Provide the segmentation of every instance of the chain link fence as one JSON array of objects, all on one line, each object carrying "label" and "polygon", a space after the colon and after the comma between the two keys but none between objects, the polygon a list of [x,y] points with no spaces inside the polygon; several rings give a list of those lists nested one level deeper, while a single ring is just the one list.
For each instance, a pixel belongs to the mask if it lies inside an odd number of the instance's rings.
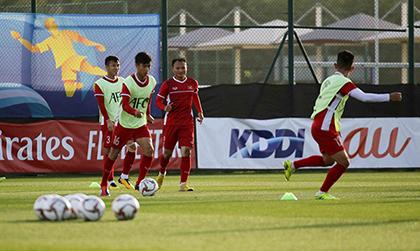
[{"label": "chain link fence", "polygon": [[[287,30],[288,20],[288,1],[264,0],[215,0],[209,1],[169,0],[167,9],[168,29],[168,61],[175,57],[186,56],[189,62],[189,74],[198,79],[204,85],[253,83],[266,81],[275,84],[288,84],[288,45],[286,40],[281,49],[279,47]],[[408,83],[408,16],[409,8],[407,0],[356,0],[352,1],[338,0],[294,0],[293,13],[295,30],[308,56],[316,77],[320,81],[335,71],[333,65],[338,51],[345,49],[353,51],[356,56],[356,70],[352,76],[356,83],[385,84]],[[163,14],[161,0],[37,0],[36,5],[36,12],[48,14],[123,14],[156,13]],[[294,53],[294,82],[299,83],[315,83],[313,75],[295,38]],[[2,0],[0,7],[1,12],[31,12],[31,2],[27,0],[6,1]],[[415,51],[420,51],[420,1],[414,1],[415,39]],[[416,83],[420,81],[420,53],[415,53],[414,58],[416,63],[415,74]],[[167,62],[168,75],[172,74],[169,62]],[[272,65],[272,72],[268,74]]]},{"label": "chain link fence", "polygon": [[[391,0],[387,1],[372,0],[368,1],[342,1],[320,0],[309,11],[304,12],[305,8],[301,6],[296,6],[295,16],[301,18],[295,19],[295,25],[307,27],[315,26],[313,31],[301,36],[313,64],[318,78],[322,79],[334,71],[333,65],[337,51],[345,49],[353,51],[356,56],[356,69],[352,76],[353,80],[359,83],[384,84],[407,83],[408,79],[408,15],[408,1]],[[297,67],[296,82],[312,82],[309,76],[305,74],[307,66],[299,60],[300,50],[295,57]],[[415,9],[415,20],[420,20],[420,11]],[[417,54],[416,62],[420,59]],[[329,28],[328,30],[321,28]]]}]

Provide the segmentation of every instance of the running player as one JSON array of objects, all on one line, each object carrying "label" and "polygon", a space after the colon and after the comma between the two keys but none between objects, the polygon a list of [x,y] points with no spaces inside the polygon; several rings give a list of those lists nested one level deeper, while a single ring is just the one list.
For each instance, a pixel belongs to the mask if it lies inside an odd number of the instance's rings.
[{"label": "running player", "polygon": [[[124,80],[121,93],[122,99],[122,108],[118,122],[112,136],[112,145],[109,154],[105,157],[104,166],[104,171],[101,183],[101,196],[109,196],[110,194],[106,184],[113,165],[121,149],[128,141],[132,140],[138,144],[142,151],[142,155],[140,163],[139,174],[135,188],[137,189],[141,180],[144,179],[151,165],[153,152],[154,152],[150,133],[146,123],[153,123],[153,118],[150,114],[150,101],[151,95],[156,85],[156,81],[154,77],[149,74],[151,59],[149,55],[144,52],[140,52],[135,56],[136,72]],[[128,175],[129,170],[123,170],[123,174]]]},{"label": "running player", "polygon": [[[94,85],[94,94],[97,100],[100,112],[100,124],[102,133],[103,153],[104,155],[108,155],[111,144],[111,138],[115,123],[117,122],[121,104],[121,96],[120,94],[124,78],[118,76],[120,67],[119,59],[115,56],[108,56],[105,60],[105,64],[107,75],[97,80]],[[136,147],[134,142],[129,142],[127,146],[128,151],[124,160],[124,168],[130,169],[134,160]],[[113,166],[108,178],[108,185],[112,187],[117,187],[117,185],[114,181],[114,168]],[[119,183],[123,184],[127,188],[131,188],[127,175],[126,180],[119,179]]]},{"label": "running player", "polygon": [[314,110],[311,116],[313,120],[311,131],[313,137],[319,146],[320,151],[323,155],[316,155],[292,162],[288,159],[283,163],[285,179],[288,181],[295,170],[305,167],[320,166],[330,166],[336,163],[329,171],[319,191],[315,194],[315,198],[319,200],[333,200],[337,198],[328,193],[333,184],[337,181],[350,165],[348,155],[340,140],[340,121],[347,100],[349,96],[354,98],[363,102],[378,102],[401,101],[403,95],[399,92],[393,92],[389,94],[381,94],[365,93],[361,90],[348,78],[354,69],[354,55],[348,51],[338,52],[337,61],[335,65],[336,73],[329,77],[322,83],[319,95],[315,103]]},{"label": "running player", "polygon": [[181,172],[180,183],[180,191],[191,191],[195,190],[186,183],[189,176],[191,167],[191,151],[194,141],[194,120],[192,112],[192,105],[193,103],[198,113],[198,121],[202,123],[204,116],[198,94],[198,81],[187,76],[187,63],[185,58],[175,58],[172,62],[173,77],[163,82],[156,99],[156,103],[157,107],[166,112],[165,118],[165,122],[163,130],[164,138],[164,151],[160,158],[160,162],[161,168],[157,178],[157,182],[161,188],[166,173],[166,168],[175,146],[177,142],[181,150],[182,159],[180,168]]}]

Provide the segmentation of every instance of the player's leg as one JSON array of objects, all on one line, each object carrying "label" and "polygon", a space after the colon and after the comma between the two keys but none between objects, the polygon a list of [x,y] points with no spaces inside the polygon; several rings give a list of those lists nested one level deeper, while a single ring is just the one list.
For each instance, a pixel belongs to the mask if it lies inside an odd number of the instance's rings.
[{"label": "player's leg", "polygon": [[139,184],[146,176],[151,166],[154,150],[152,143],[152,141],[150,137],[144,137],[142,138],[138,138],[136,141],[142,149],[143,154],[142,154],[140,162],[139,170],[139,174],[136,182],[135,189],[138,190]]},{"label": "player's leg", "polygon": [[136,129],[135,136],[136,140],[135,141],[140,147],[142,155],[141,157],[139,169],[139,173],[138,178],[136,182],[135,189],[138,190],[139,184],[146,176],[149,169],[150,169],[153,157],[154,150],[151,136],[147,126],[146,125]]},{"label": "player's leg", "polygon": [[109,193],[107,185],[108,178],[114,164],[121,150],[123,145],[127,142],[130,137],[130,131],[124,128],[119,125],[118,124],[114,130],[112,137],[112,146],[108,155],[106,157],[105,155],[103,173],[101,184],[101,196],[109,196]]},{"label": "player's leg", "polygon": [[101,68],[97,66],[93,66],[88,62],[86,58],[84,58],[81,63],[80,66],[80,70],[82,71],[90,74],[93,75],[103,76],[106,75],[106,72]]},{"label": "player's leg", "polygon": [[311,132],[314,139],[317,143],[319,145],[320,151],[324,155],[314,155],[295,161],[286,160],[283,164],[284,170],[284,174],[286,181],[289,181],[292,174],[298,169],[306,167],[315,167],[319,166],[323,167],[328,166],[334,164],[334,160],[330,157],[323,153],[325,153],[324,145],[329,145],[331,141],[335,140],[335,137],[333,137],[326,132],[323,132],[312,128]]},{"label": "player's leg", "polygon": [[321,187],[319,192],[316,193],[316,199],[336,199],[335,197],[329,194],[328,193],[330,189],[342,175],[347,169],[350,163],[349,162],[349,158],[345,150],[343,149],[338,152],[333,154],[330,156],[336,163],[328,172],[326,177]]},{"label": "player's leg", "polygon": [[[114,174],[115,166],[115,162],[114,165],[113,165],[108,177],[108,186],[111,187],[115,188],[118,187],[118,186],[114,180]],[[103,155],[106,156],[109,154],[110,150],[110,148],[103,148]]]},{"label": "player's leg", "polygon": [[192,126],[186,126],[179,129],[179,145],[181,149],[181,157],[182,155],[181,163],[180,172],[181,170],[180,181],[180,190],[178,191],[194,191],[194,189],[187,184],[187,181],[189,177],[191,168],[191,152],[194,144],[194,127]]},{"label": "player's leg", "polygon": [[[112,136],[112,132],[109,131],[105,125],[101,125],[102,137],[103,150],[102,151],[103,155],[106,156],[109,154],[111,146],[112,146],[111,141]],[[110,173],[108,177],[108,186],[111,187],[117,187],[117,185],[114,181],[114,166],[113,166]]]},{"label": "player's leg", "polygon": [[166,175],[166,168],[168,164],[172,154],[173,150],[171,150],[164,148],[163,150],[163,154],[159,157],[160,167],[159,173],[158,174],[156,178],[156,180],[159,186],[159,190],[161,188],[163,184],[164,178]]},{"label": "player's leg", "polygon": [[159,158],[160,165],[160,169],[157,177],[156,180],[159,186],[159,190],[162,187],[164,178],[166,175],[166,168],[172,155],[173,150],[176,144],[178,139],[177,134],[177,128],[173,126],[169,126],[165,125],[163,132],[164,137],[163,142],[164,148],[163,152]]},{"label": "player's leg", "polygon": [[194,191],[194,188],[188,185],[187,182],[188,178],[190,174],[191,166],[191,149],[190,147],[182,146],[181,149],[181,157],[182,155],[180,171],[181,172],[180,177],[180,187],[179,191]]},{"label": "player's leg", "polygon": [[130,141],[126,143],[127,151],[123,164],[123,170],[118,180],[119,183],[123,185],[128,189],[132,189],[134,188],[129,179],[129,173],[131,169],[133,163],[135,159],[136,144],[134,141]]},{"label": "player's leg", "polygon": [[107,157],[106,155],[105,157],[103,169],[103,173],[101,183],[101,196],[109,196],[110,194],[108,190],[108,178],[112,169],[116,159],[121,149],[116,148],[112,147]]},{"label": "player's leg", "polygon": [[332,158],[324,156],[325,155],[314,155],[295,161],[293,161],[287,160],[283,162],[284,172],[286,181],[289,181],[292,174],[298,169],[306,167],[315,167],[319,166],[323,167],[328,166],[334,164],[334,160]]}]

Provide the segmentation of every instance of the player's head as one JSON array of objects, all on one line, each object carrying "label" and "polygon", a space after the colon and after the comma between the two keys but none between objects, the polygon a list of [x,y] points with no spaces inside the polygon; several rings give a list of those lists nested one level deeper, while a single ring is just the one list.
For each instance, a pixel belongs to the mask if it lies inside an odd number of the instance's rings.
[{"label": "player's head", "polygon": [[180,58],[176,58],[172,60],[172,70],[174,74],[177,78],[185,78],[185,77],[187,73],[187,61],[185,58],[181,57]]},{"label": "player's head", "polygon": [[46,29],[51,32],[51,31],[59,29],[58,28],[58,27],[57,23],[56,23],[54,18],[50,17],[51,18],[47,18],[44,23]]},{"label": "player's head", "polygon": [[350,51],[346,50],[339,52],[337,56],[337,62],[335,63],[335,67],[339,72],[350,74],[354,69],[354,56]]},{"label": "player's head", "polygon": [[148,74],[150,70],[151,64],[152,59],[151,58],[148,54],[144,52],[139,52],[135,57],[135,63],[136,65],[137,73],[143,76],[147,75]]},{"label": "player's head", "polygon": [[112,55],[105,58],[105,65],[107,72],[108,75],[111,76],[117,76],[119,73],[120,66],[119,59],[118,57]]}]

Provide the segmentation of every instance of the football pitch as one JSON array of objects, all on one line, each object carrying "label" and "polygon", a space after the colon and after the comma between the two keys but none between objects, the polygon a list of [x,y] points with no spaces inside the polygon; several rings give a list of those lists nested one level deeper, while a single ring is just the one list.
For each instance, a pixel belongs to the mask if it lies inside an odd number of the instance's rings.
[{"label": "football pitch", "polygon": [[[97,222],[85,222],[78,220],[59,222],[45,222],[37,220],[32,208],[33,204],[38,195],[56,193],[63,195],[80,192],[97,195],[98,190],[89,188],[90,181],[98,181],[99,176],[54,176],[9,178],[0,183],[0,250],[183,250],[420,250],[420,171],[386,171],[382,172],[347,172],[330,192],[342,199],[338,201],[315,201],[313,197],[325,176],[325,172],[309,172],[295,174],[290,182],[284,182],[282,174],[268,173],[247,173],[200,175],[193,174],[190,180],[196,191],[188,193],[177,192],[179,176],[175,175],[167,176],[163,188],[153,197],[142,197],[134,191],[121,188],[112,190],[112,197],[104,199],[107,208],[102,219]],[[111,200],[123,192],[135,195],[140,201],[140,211],[134,220],[121,222],[116,220],[110,208]],[[292,192],[300,199],[297,201],[282,201],[278,198],[285,192]]]}]

